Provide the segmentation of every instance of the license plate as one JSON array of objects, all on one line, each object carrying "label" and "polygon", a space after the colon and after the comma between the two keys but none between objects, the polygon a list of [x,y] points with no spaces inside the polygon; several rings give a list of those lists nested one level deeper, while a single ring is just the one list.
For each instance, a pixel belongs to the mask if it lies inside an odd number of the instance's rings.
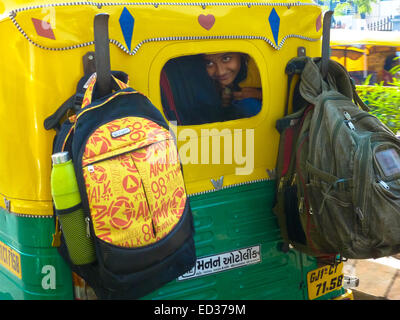
[{"label": "license plate", "polygon": [[310,300],[315,299],[330,292],[334,291],[341,288],[343,283],[343,263],[340,263],[336,265],[327,265],[311,271],[307,273],[308,296]]}]

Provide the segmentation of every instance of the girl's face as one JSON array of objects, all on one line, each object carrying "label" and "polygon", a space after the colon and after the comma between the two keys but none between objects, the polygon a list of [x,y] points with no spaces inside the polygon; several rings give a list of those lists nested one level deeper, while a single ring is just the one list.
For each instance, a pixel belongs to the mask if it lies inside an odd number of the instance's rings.
[{"label": "girl's face", "polygon": [[205,55],[206,67],[207,72],[210,77],[220,83],[221,87],[225,87],[233,83],[240,70],[241,64],[241,53],[220,53],[218,54],[209,54]]}]

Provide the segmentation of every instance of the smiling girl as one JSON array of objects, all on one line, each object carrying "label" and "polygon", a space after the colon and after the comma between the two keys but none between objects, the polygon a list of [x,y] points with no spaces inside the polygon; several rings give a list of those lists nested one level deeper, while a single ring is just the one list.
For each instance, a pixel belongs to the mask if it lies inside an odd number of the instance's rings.
[{"label": "smiling girl", "polygon": [[261,107],[262,92],[261,89],[261,80],[254,61],[246,54],[234,52],[224,52],[226,53],[208,54],[204,55],[206,71],[211,78],[215,81],[221,95],[223,107],[233,106],[237,113],[241,113],[241,116],[246,117],[254,115],[258,113]]}]

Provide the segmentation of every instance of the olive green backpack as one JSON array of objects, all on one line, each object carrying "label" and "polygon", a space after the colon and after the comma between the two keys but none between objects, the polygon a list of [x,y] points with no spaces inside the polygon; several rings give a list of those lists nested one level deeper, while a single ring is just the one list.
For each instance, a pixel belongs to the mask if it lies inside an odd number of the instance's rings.
[{"label": "olive green backpack", "polygon": [[333,257],[339,254],[344,257],[354,259],[375,258],[392,255],[400,252],[400,140],[382,123],[374,116],[368,113],[368,109],[355,92],[355,87],[343,66],[329,59],[326,77],[321,74],[321,58],[300,57],[291,60],[287,67],[287,73],[293,72],[301,74],[298,86],[299,97],[293,100],[294,112],[277,121],[277,128],[281,135],[276,171],[277,175],[277,199],[274,211],[278,218],[283,238],[299,250],[313,256],[322,257]]}]

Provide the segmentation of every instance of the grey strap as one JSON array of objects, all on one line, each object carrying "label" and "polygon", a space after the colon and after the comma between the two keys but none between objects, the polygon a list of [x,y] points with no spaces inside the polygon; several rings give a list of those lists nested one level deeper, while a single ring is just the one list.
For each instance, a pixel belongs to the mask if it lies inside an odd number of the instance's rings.
[{"label": "grey strap", "polygon": [[108,23],[109,15],[105,13],[100,13],[95,16],[94,21],[94,29],[95,51],[95,57],[97,78],[96,83],[97,89],[100,97],[104,97],[112,92],[111,71],[110,63],[109,42]]},{"label": "grey strap", "polygon": [[321,58],[322,56],[321,67],[321,72],[323,79],[327,79],[326,78],[328,74],[328,68],[330,56],[330,37],[331,19],[333,12],[334,11],[327,11],[324,16],[323,21],[323,30],[322,49],[322,53]]}]

